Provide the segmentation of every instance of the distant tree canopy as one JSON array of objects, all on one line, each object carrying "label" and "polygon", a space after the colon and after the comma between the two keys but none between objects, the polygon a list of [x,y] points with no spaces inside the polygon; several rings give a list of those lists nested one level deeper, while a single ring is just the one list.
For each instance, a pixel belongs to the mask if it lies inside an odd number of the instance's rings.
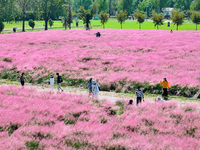
[{"label": "distant tree canopy", "polygon": [[104,24],[108,21],[109,15],[105,12],[102,11],[100,14],[100,19],[103,26],[104,29],[105,27],[105,25]]},{"label": "distant tree canopy", "polygon": [[163,25],[163,21],[164,17],[163,14],[159,14],[155,12],[153,12],[152,16],[151,20],[152,19],[155,26],[157,26],[157,30],[158,28],[158,26]]},{"label": "distant tree canopy", "polygon": [[139,24],[139,29],[141,29],[141,25],[145,20],[146,16],[142,13],[141,12],[137,12],[136,14],[135,12],[135,16]]},{"label": "distant tree canopy", "polygon": [[200,12],[194,11],[193,13],[192,11],[191,20],[194,21],[192,22],[196,24],[196,31],[197,29],[197,25],[200,24]]},{"label": "distant tree canopy", "polygon": [[173,10],[172,13],[172,21],[176,26],[177,24],[177,29],[178,31],[178,26],[182,25],[184,21],[184,14],[183,13],[178,11],[179,10]]},{"label": "distant tree canopy", "polygon": [[0,33],[3,31],[4,27],[4,25],[2,21],[0,21]]},{"label": "distant tree canopy", "polygon": [[128,12],[124,11],[121,10],[117,15],[117,19],[118,21],[121,25],[121,30],[122,28],[122,23],[126,21],[127,19],[127,13]]}]

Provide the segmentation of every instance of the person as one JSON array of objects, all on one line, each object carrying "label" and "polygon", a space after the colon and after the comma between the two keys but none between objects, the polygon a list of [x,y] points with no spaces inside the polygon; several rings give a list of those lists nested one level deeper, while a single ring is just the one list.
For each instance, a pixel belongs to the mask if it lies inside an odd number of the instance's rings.
[{"label": "person", "polygon": [[136,97],[137,101],[137,106],[140,102],[141,103],[143,97],[143,102],[144,100],[144,95],[142,91],[141,92],[140,87],[138,87],[137,91],[136,89],[136,93],[137,99]]},{"label": "person", "polygon": [[57,85],[58,93],[60,88],[61,92],[63,92],[63,90],[61,86],[62,81],[63,83],[62,77],[58,74],[60,73],[56,73],[57,77]]},{"label": "person", "polygon": [[164,99],[167,99],[168,95],[169,83],[167,80],[167,78],[163,78],[165,79],[162,81],[160,81],[160,85],[161,84],[163,88],[163,92],[162,97],[163,95]]},{"label": "person", "polygon": [[24,87],[26,78],[25,77],[23,72],[20,78],[20,82],[22,86],[23,87]]},{"label": "person", "polygon": [[97,32],[96,35],[96,37],[100,37],[101,36],[100,32]]},{"label": "person", "polygon": [[92,77],[90,77],[88,82],[87,86],[89,90],[89,96],[91,96],[92,92]]},{"label": "person", "polygon": [[133,100],[132,99],[130,100],[129,101],[127,105],[126,108],[131,105],[133,105]]},{"label": "person", "polygon": [[93,80],[92,83],[92,91],[95,98],[98,99],[99,88],[99,84],[95,81],[97,80]]},{"label": "person", "polygon": [[14,27],[13,30],[13,32],[16,32],[16,27]]},{"label": "person", "polygon": [[158,96],[156,100],[155,98],[155,102],[162,103],[163,102],[160,96]]},{"label": "person", "polygon": [[171,30],[171,33],[173,33],[173,30]]},{"label": "person", "polygon": [[53,88],[54,83],[54,79],[53,75],[50,76],[50,80],[49,83],[50,81],[50,86],[52,90],[54,90],[54,86]]}]

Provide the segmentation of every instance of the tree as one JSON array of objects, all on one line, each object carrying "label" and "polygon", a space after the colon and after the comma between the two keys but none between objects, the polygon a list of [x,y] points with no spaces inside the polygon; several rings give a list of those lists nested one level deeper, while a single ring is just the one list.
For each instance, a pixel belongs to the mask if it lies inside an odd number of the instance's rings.
[{"label": "tree", "polygon": [[155,10],[160,14],[161,11],[163,7],[165,7],[168,1],[169,0],[154,0],[154,2]]},{"label": "tree", "polygon": [[32,28],[32,31],[35,25],[35,22],[31,19],[29,19],[29,23],[28,21],[30,27]]},{"label": "tree", "polygon": [[102,11],[100,14],[100,19],[104,29],[105,27],[105,25],[103,25],[107,22],[108,22],[109,15],[105,12]]},{"label": "tree", "polygon": [[126,21],[127,19],[127,13],[128,12],[124,11],[121,10],[117,15],[117,19],[118,21],[121,25],[121,30],[122,28],[122,23]]},{"label": "tree", "polygon": [[100,11],[107,12],[108,8],[108,5],[107,0],[97,0],[98,6],[98,12],[100,13],[102,12]]},{"label": "tree", "polygon": [[132,3],[133,5],[133,0],[119,0],[117,7],[118,7],[118,11],[122,10],[127,12],[127,16],[131,15],[131,14],[133,11],[133,7]]},{"label": "tree", "polygon": [[22,27],[22,31],[25,32],[25,24],[26,10],[28,5],[32,5],[30,4],[34,1],[28,0],[17,0],[17,4],[21,10],[22,14],[22,21],[23,19]]},{"label": "tree", "polygon": [[0,21],[0,33],[3,31],[4,27],[4,25],[2,21]]},{"label": "tree", "polygon": [[49,19],[49,26],[52,27],[54,23],[55,22],[51,19]]},{"label": "tree", "polygon": [[196,12],[196,11],[192,13],[191,18],[192,21],[194,21],[192,22],[196,24],[196,31],[197,29],[197,25],[200,24],[200,12]]},{"label": "tree", "polygon": [[71,29],[71,23],[73,23],[73,19],[71,7],[70,2],[69,4],[65,4],[63,5],[64,11],[63,10],[64,14],[64,23],[65,29],[66,29],[68,25],[69,29]]},{"label": "tree", "polygon": [[156,27],[157,25],[157,30],[158,28],[158,26],[163,25],[163,21],[164,17],[163,14],[158,14],[154,12],[153,11],[152,18],[153,22]]},{"label": "tree", "polygon": [[177,24],[177,29],[178,31],[178,26],[182,25],[184,21],[184,14],[183,13],[176,10],[173,10],[172,13],[172,21],[176,26]]},{"label": "tree", "polygon": [[193,1],[192,2],[190,8],[192,10],[199,11],[200,9],[200,0],[195,0]]},{"label": "tree", "polygon": [[87,10],[85,10],[83,6],[80,6],[79,13],[78,12],[79,17],[83,20],[83,24],[86,24],[86,28],[89,28],[90,22],[90,21],[92,18],[94,14],[93,15],[94,11],[93,9],[89,10],[91,9]]},{"label": "tree", "polygon": [[141,29],[141,25],[145,20],[146,16],[140,12],[136,12],[138,13],[135,13],[135,16],[139,24],[139,29]]}]

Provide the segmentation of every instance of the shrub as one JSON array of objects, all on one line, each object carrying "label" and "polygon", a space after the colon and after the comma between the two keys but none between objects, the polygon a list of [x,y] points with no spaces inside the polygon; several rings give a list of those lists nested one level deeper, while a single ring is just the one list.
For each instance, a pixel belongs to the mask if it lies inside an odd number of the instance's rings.
[{"label": "shrub", "polygon": [[33,150],[37,150],[39,145],[39,142],[35,141],[27,141],[25,145],[26,145],[28,149]]},{"label": "shrub", "polygon": [[32,31],[35,25],[35,22],[31,19],[29,19],[29,23],[28,21],[30,27],[32,28]]},{"label": "shrub", "polygon": [[103,84],[100,86],[100,90],[103,91],[110,91],[110,88],[107,86],[109,85]]},{"label": "shrub", "polygon": [[52,27],[54,23],[55,22],[51,19],[49,19],[49,26]]}]

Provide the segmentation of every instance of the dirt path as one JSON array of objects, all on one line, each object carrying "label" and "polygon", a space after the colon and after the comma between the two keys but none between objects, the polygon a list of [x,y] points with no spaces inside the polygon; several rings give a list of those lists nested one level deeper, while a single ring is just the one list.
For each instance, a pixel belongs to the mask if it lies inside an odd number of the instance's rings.
[{"label": "dirt path", "polygon": [[[100,91],[99,94],[99,100],[107,100],[114,103],[117,101],[123,101],[126,103],[131,99],[133,99],[135,104],[135,94],[118,93],[114,92],[110,92]],[[66,86],[68,87],[63,87],[64,91],[64,92],[68,93],[79,94],[83,95],[88,96],[88,90],[80,87],[74,87]],[[178,104],[194,103],[198,104],[200,107],[200,101],[198,98],[197,100],[193,99],[186,98],[180,97],[171,97],[169,101],[172,101],[180,103]],[[36,85],[32,84],[25,85],[29,87],[34,87],[38,89],[38,91],[45,91],[50,89],[50,86],[45,84]],[[7,85],[18,85],[20,86],[19,82],[13,82],[5,80],[0,80],[0,86]],[[148,94],[150,95],[145,95],[145,101],[154,102],[154,101],[157,96],[158,95],[154,95]],[[55,91],[54,89],[56,95],[57,92],[56,85],[55,87],[54,85]]]}]

